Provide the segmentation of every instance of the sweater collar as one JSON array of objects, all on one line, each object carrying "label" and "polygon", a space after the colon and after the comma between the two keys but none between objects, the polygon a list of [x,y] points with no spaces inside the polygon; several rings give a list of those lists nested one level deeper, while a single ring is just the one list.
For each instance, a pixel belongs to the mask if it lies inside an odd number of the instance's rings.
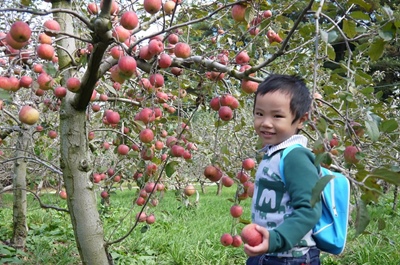
[{"label": "sweater collar", "polygon": [[289,146],[296,144],[299,144],[305,147],[307,147],[307,144],[308,140],[305,136],[296,134],[296,135],[291,136],[290,138],[281,143],[277,145],[267,145],[263,147],[260,151],[265,153],[265,154],[269,156],[273,154],[275,152],[279,150],[284,149]]}]

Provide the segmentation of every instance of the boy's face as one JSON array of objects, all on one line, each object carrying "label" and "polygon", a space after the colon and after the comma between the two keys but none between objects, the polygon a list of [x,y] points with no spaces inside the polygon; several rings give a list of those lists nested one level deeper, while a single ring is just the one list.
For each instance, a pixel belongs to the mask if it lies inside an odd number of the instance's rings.
[{"label": "boy's face", "polygon": [[254,111],[254,127],[257,134],[259,136],[263,146],[268,145],[276,145],[281,143],[297,133],[298,130],[302,128],[304,122],[307,118],[307,114],[306,114],[295,122],[293,122],[295,116],[291,113],[290,107],[291,97],[288,95],[283,93],[278,90],[264,95],[257,95]]}]

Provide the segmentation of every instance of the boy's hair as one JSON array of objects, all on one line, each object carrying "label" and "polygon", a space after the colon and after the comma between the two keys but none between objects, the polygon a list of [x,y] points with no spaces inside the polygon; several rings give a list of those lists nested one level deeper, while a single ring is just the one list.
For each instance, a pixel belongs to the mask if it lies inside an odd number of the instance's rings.
[{"label": "boy's hair", "polygon": [[257,95],[263,95],[277,91],[285,93],[291,97],[290,105],[290,109],[292,113],[295,117],[292,123],[296,121],[306,113],[310,110],[312,100],[310,94],[309,90],[303,80],[297,76],[284,75],[278,74],[271,74],[259,85],[257,90],[255,94],[254,105],[255,106]]}]

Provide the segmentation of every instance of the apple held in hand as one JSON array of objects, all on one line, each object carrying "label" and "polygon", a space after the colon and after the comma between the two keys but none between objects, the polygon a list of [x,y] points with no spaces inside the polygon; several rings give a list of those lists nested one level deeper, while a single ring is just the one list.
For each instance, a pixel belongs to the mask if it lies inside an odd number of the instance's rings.
[{"label": "apple held in hand", "polygon": [[256,225],[257,224],[252,223],[247,225],[242,229],[241,233],[241,237],[244,243],[246,243],[251,246],[256,246],[262,243],[263,239],[263,235],[255,229]]}]

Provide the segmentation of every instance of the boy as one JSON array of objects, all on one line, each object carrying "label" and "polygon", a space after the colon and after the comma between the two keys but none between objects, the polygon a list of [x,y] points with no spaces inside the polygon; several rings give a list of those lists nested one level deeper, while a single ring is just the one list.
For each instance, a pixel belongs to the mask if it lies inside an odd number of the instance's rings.
[{"label": "boy", "polygon": [[244,250],[249,257],[246,265],[280,264],[303,265],[307,264],[316,265],[320,264],[319,252],[312,237],[312,229],[320,218],[322,206],[318,202],[313,208],[310,203],[312,190],[319,178],[318,170],[314,163],[314,156],[311,151],[306,148],[295,148],[286,156],[284,165],[285,185],[280,179],[279,166],[282,150],[291,145],[296,144],[307,145],[307,137],[298,134],[307,118],[311,105],[311,97],[308,89],[303,81],[293,76],[272,74],[260,84],[255,94],[254,111],[254,128],[262,143],[264,155],[256,174],[255,187],[252,203],[252,222],[258,224],[256,228],[263,236],[263,240],[260,245],[252,247],[245,243]]}]

